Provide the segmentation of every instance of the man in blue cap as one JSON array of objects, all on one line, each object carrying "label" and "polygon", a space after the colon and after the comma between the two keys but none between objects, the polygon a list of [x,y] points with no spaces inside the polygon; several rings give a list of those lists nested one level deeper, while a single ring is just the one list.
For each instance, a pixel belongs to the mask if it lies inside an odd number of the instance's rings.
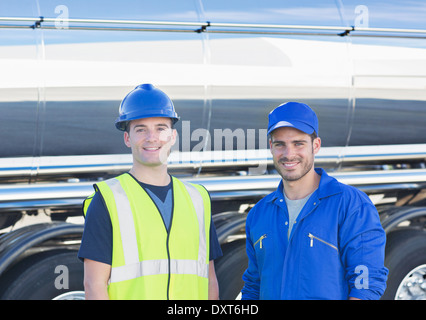
[{"label": "man in blue cap", "polygon": [[264,198],[249,212],[246,223],[248,267],[243,276],[245,284],[242,290],[242,299],[379,299],[385,290],[388,270],[384,267],[385,233],[380,223],[378,212],[366,194],[353,187],[341,183],[331,177],[321,168],[314,168],[314,158],[321,148],[321,140],[318,135],[318,120],[314,111],[306,104],[295,102],[289,102],[279,106],[269,114],[268,132],[270,147],[275,167],[282,178],[277,190]]}]

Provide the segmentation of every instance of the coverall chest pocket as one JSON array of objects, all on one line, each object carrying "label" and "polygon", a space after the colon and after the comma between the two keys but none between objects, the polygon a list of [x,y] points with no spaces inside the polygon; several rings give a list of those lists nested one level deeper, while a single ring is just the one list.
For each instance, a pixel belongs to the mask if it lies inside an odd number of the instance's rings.
[{"label": "coverall chest pocket", "polygon": [[316,245],[325,245],[332,249],[336,250],[337,254],[339,251],[336,245],[331,242],[332,241],[327,241],[322,237],[320,237],[310,232],[308,234],[308,238],[310,239],[310,243],[309,247],[312,248],[314,247],[314,243]]},{"label": "coverall chest pocket", "polygon": [[266,233],[262,235],[254,242],[254,246],[255,250],[257,245],[259,250],[263,249],[263,243],[264,239],[268,238]]},{"label": "coverall chest pocket", "polygon": [[343,269],[340,259],[337,237],[331,230],[315,228],[306,229],[302,236],[301,253],[301,278],[303,279],[301,288],[305,293],[307,297],[314,299],[321,299],[331,295],[328,291],[332,288],[336,288],[336,298],[340,294],[337,290],[341,290],[344,278]]},{"label": "coverall chest pocket", "polygon": [[261,232],[254,237],[253,242],[253,247],[255,252],[256,258],[258,265],[259,268],[262,269],[265,261],[270,254],[273,250],[272,245],[272,235],[268,232]]}]

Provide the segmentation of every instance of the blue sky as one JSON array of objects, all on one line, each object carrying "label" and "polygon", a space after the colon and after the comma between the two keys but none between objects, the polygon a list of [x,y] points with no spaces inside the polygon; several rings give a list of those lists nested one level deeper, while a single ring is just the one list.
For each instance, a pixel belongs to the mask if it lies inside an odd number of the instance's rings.
[{"label": "blue sky", "polygon": [[204,10],[206,19],[218,22],[251,22],[255,23],[310,24],[338,25],[342,23],[339,16],[338,7],[342,9],[348,23],[352,22],[355,16],[354,9],[361,4],[369,8],[370,22],[371,26],[378,27],[390,27],[421,28],[426,28],[426,2],[422,0],[410,0],[406,1],[396,0],[379,1],[367,0],[363,1],[347,0],[252,0],[163,0],[156,1],[136,0],[107,1],[92,0],[11,0],[0,2],[0,16],[23,16],[27,17],[36,16],[40,13],[45,17],[56,17],[55,8],[59,5],[65,5],[69,10],[70,18],[138,19],[191,21],[198,20],[198,11],[201,6]]},{"label": "blue sky", "polygon": [[[55,18],[59,15],[54,9],[61,5],[67,7],[69,18],[120,19],[178,21],[203,21],[241,23],[257,23],[303,25],[338,26],[349,26],[354,25],[357,18],[356,8],[363,4],[368,12],[363,12],[370,27],[397,28],[426,29],[426,1],[422,0],[395,1],[397,0],[378,1],[368,0],[364,1],[348,0],[225,0],[162,0],[156,1],[134,0],[109,1],[105,0],[11,0],[0,2],[0,16],[25,17],[34,17],[41,16]],[[107,39],[136,40],[141,37],[140,33],[122,33],[118,36],[107,32],[97,32],[96,37],[91,33],[74,31],[70,32],[53,31],[45,33],[45,37],[53,42],[85,42],[84,33],[91,37],[85,41],[106,41]],[[30,41],[31,31],[27,30],[0,29],[0,44],[12,43],[17,44],[21,38],[23,42]],[[159,34],[151,35],[146,34],[142,37],[147,40],[151,37],[158,39],[177,38],[188,38],[192,36],[179,34]]]}]

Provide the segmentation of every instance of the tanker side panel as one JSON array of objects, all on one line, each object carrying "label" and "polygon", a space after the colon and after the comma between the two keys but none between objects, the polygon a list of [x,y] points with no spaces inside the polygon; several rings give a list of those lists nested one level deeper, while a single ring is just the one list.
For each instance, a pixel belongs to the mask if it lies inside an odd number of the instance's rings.
[{"label": "tanker side panel", "polygon": [[390,39],[377,39],[374,45],[362,43],[359,38],[353,38],[354,69],[354,86],[355,114],[353,118],[350,145],[356,146],[365,145],[420,144],[424,144],[426,131],[424,124],[426,117],[426,44],[424,39],[394,39],[391,43]]},{"label": "tanker side panel", "polygon": [[[135,86],[150,81],[170,94],[182,119],[177,126],[180,139],[175,149],[182,151],[267,148],[266,128],[268,113],[280,103],[295,100],[307,103],[318,113],[323,147],[335,147],[423,143],[425,65],[424,40],[387,39],[381,40],[347,36],[229,34],[185,32],[138,32],[63,30],[59,27],[51,30],[15,29],[1,29],[2,41],[1,62],[10,77],[0,77],[1,107],[5,116],[0,119],[4,145],[0,153],[2,158],[78,155],[118,154],[129,153],[122,141],[122,135],[113,126],[121,99]],[[256,23],[345,26],[370,21],[385,27],[393,26],[389,19],[377,18],[373,13],[380,9],[390,15],[387,8],[379,8],[373,1],[365,3],[369,16],[355,4],[347,3],[341,7],[331,0],[320,5],[310,1],[288,2],[285,9],[272,1],[251,1],[243,5],[209,1],[198,4],[185,0],[178,8],[172,0],[165,3],[130,2],[83,6],[74,1],[64,1],[60,10],[70,18],[137,19],[169,21],[173,17],[180,21],[208,21],[234,23]],[[38,9],[32,1],[26,16],[59,16],[56,4],[43,2]],[[407,27],[420,28],[419,20],[403,20]],[[19,16],[19,10],[12,5],[8,15]],[[407,5],[405,9],[414,12],[414,8]],[[226,142],[226,131],[232,137]],[[319,10],[325,14],[311,15]]]},{"label": "tanker side panel", "polygon": [[[0,68],[1,72],[0,79],[0,133],[1,141],[0,156],[1,168],[4,163],[1,159],[11,157],[27,157],[31,159],[35,152],[39,127],[39,93],[38,86],[41,85],[40,74],[40,69],[37,64],[39,43],[36,34],[23,29],[2,29],[0,31]],[[32,5],[32,1],[22,1],[21,6],[10,6],[6,4],[1,4],[1,16],[33,16],[37,14]],[[19,166],[27,168],[31,167],[31,160],[20,162]],[[29,169],[19,179],[24,182],[29,179]],[[14,46],[18,50],[9,50],[10,46]],[[34,78],[38,85],[33,87]]]}]

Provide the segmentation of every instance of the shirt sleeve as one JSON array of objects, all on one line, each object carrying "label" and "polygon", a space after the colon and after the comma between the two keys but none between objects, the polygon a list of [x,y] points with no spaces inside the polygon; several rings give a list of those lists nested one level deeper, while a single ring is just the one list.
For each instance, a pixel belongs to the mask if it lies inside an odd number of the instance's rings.
[{"label": "shirt sleeve", "polygon": [[89,206],[86,214],[84,230],[78,256],[80,260],[89,259],[111,265],[112,263],[112,226],[109,214],[104,204],[103,198],[99,192],[96,192]]},{"label": "shirt sleeve", "polygon": [[355,206],[346,219],[340,230],[341,237],[342,257],[346,267],[346,279],[349,285],[349,297],[358,298],[364,300],[374,300],[379,299],[385,290],[388,271],[384,266],[384,255],[386,239],[385,233],[380,223],[379,216],[376,209],[373,204],[366,200]]},{"label": "shirt sleeve", "polygon": [[223,255],[218,239],[215,226],[213,222],[213,220],[211,220],[210,227],[210,246],[209,261],[214,260],[219,258]]},{"label": "shirt sleeve", "polygon": [[249,214],[246,221],[246,249],[248,260],[248,267],[244,273],[243,276],[244,285],[241,291],[242,294],[241,299],[244,300],[259,300],[260,292],[260,277],[258,269],[256,257],[253,244],[251,239],[250,232],[250,215],[255,209],[254,207]]}]

